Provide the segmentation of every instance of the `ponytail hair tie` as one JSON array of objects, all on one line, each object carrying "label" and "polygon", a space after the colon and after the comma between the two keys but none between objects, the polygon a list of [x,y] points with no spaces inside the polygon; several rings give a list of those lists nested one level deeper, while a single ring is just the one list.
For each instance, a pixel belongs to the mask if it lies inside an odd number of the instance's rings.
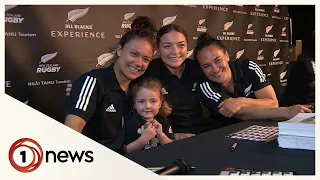
[{"label": "ponytail hair tie", "polygon": [[133,27],[132,30],[135,31],[140,30],[144,31],[148,31],[149,33],[149,30],[147,29],[145,29]]}]

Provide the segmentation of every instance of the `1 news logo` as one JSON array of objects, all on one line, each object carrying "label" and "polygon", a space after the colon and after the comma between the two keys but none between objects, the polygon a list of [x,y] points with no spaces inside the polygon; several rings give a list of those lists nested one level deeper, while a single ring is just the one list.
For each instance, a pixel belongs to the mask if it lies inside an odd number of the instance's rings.
[{"label": "1 news logo", "polygon": [[[24,173],[28,173],[33,171],[37,169],[42,164],[44,157],[46,163],[65,163],[71,160],[73,164],[77,162],[81,163],[83,158],[86,163],[90,163],[94,160],[92,151],[81,151],[80,153],[77,151],[69,151],[71,150],[66,151],[62,150],[58,152],[52,150],[44,151],[38,142],[32,139],[28,138],[23,138],[14,142],[11,146],[9,150],[9,159],[10,163],[16,170]],[[45,153],[45,158],[44,156]]]}]

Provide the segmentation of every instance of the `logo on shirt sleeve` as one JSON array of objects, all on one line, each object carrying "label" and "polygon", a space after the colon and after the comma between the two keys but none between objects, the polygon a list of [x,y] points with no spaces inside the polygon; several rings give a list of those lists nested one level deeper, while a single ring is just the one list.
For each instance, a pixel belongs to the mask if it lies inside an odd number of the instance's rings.
[{"label": "logo on shirt sleeve", "polygon": [[168,94],[167,90],[164,88],[162,88],[162,94]]},{"label": "logo on shirt sleeve", "polygon": [[106,110],[106,112],[116,112],[116,109],[115,109],[113,104],[111,104]]}]

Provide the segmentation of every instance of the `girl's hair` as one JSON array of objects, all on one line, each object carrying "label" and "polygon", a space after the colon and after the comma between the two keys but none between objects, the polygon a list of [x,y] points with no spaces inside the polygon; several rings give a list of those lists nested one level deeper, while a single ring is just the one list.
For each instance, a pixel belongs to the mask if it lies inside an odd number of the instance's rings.
[{"label": "girl's hair", "polygon": [[150,77],[146,78],[145,78],[136,83],[133,88],[133,98],[135,101],[137,93],[142,89],[144,88],[149,89],[156,92],[159,92],[160,98],[162,100],[162,104],[159,110],[160,115],[161,115],[164,117],[166,117],[170,115],[172,111],[172,109],[168,103],[165,99],[164,95],[162,91],[163,87],[160,81]]},{"label": "girl's hair", "polygon": [[174,31],[182,33],[185,37],[187,42],[188,42],[187,34],[185,30],[181,27],[177,25],[173,24],[169,24],[169,25],[164,26],[160,28],[157,34],[156,41],[159,48],[160,39],[164,34]]},{"label": "girl's hair", "polygon": [[[148,41],[152,46],[153,52],[156,50],[155,31],[156,33],[155,25],[155,21],[150,18],[146,16],[140,16],[135,19],[131,25],[131,29],[127,30],[125,34],[121,37],[119,44],[122,48],[128,43],[132,40],[137,39],[143,39]],[[111,47],[110,46],[109,51],[116,53],[113,59],[113,63],[118,57],[116,51],[118,45]]]},{"label": "girl's hair", "polygon": [[221,50],[225,53],[227,52],[227,50],[223,43],[219,40],[216,39],[212,37],[207,33],[203,33],[198,37],[196,46],[194,50],[194,60],[198,61],[197,56],[198,53],[204,48],[211,45],[215,46]]},{"label": "girl's hair", "polygon": [[138,29],[140,28],[154,33],[157,33],[156,26],[156,24],[154,20],[146,16],[139,16],[135,19],[134,20],[131,25],[131,30]]}]

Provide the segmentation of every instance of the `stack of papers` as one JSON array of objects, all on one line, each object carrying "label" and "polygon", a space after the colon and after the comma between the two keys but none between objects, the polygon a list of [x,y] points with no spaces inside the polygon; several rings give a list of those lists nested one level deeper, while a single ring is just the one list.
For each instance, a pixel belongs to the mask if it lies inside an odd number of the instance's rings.
[{"label": "stack of papers", "polygon": [[297,149],[315,150],[315,113],[299,113],[298,115],[291,119],[287,121],[281,122],[278,123],[279,133],[278,142],[280,147],[284,148]]}]

